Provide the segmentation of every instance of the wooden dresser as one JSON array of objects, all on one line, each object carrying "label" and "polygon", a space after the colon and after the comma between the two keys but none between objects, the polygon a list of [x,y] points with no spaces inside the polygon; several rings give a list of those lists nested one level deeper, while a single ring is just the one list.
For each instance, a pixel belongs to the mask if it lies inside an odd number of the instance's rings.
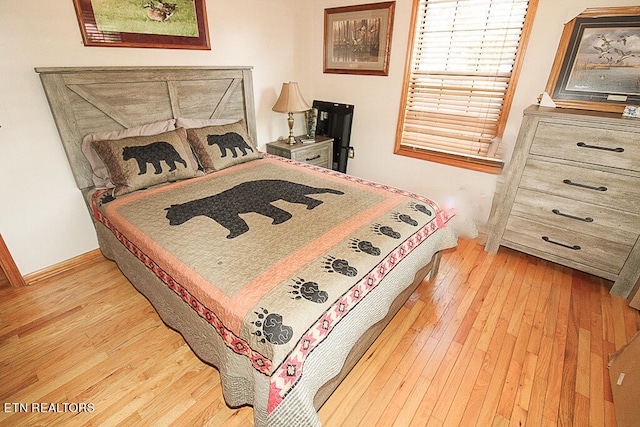
[{"label": "wooden dresser", "polygon": [[631,305],[640,308],[637,297],[640,274],[640,119],[622,118],[620,114],[532,106],[526,109],[511,161],[505,172],[504,181],[494,199],[485,250],[495,253],[500,245],[505,246],[614,281],[611,293],[629,298]]}]

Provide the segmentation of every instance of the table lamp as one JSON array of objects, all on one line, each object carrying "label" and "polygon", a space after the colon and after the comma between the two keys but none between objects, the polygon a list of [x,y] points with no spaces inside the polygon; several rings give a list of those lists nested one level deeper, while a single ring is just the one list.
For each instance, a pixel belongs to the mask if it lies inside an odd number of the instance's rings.
[{"label": "table lamp", "polygon": [[297,82],[289,82],[287,83],[283,83],[280,95],[272,109],[272,110],[277,112],[288,113],[288,121],[289,131],[288,144],[295,144],[296,142],[293,133],[293,123],[294,125],[293,113],[302,112],[310,109],[310,107],[301,95]]}]

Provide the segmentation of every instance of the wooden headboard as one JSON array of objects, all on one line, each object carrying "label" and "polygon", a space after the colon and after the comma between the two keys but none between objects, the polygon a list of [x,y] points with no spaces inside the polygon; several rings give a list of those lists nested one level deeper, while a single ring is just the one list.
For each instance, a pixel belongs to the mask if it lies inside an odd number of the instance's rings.
[{"label": "wooden headboard", "polygon": [[91,132],[114,131],[153,122],[177,117],[202,119],[215,118],[245,119],[251,137],[257,142],[251,67],[84,67],[80,68],[37,68],[59,133],[78,187],[82,190],[93,187],[91,167],[81,151],[81,143],[84,136]]}]

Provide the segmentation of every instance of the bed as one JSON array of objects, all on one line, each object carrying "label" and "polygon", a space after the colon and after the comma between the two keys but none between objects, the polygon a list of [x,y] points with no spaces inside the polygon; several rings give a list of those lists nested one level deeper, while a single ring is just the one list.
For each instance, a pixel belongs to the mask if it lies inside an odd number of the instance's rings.
[{"label": "bed", "polygon": [[256,426],[320,425],[317,411],[425,277],[436,274],[441,251],[457,245],[456,216],[427,198],[326,169],[273,156],[258,151],[251,67],[95,67],[91,68],[37,68],[77,186],[82,192],[93,220],[102,254],[116,263],[137,290],[147,298],[167,325],[178,331],[200,359],[219,369],[225,401],[232,407],[252,405]]}]

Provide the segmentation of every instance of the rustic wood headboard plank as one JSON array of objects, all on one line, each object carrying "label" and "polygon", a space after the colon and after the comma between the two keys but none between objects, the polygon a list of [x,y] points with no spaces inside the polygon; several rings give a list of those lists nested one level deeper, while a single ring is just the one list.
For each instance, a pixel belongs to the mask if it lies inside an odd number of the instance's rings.
[{"label": "rustic wood headboard plank", "polygon": [[82,189],[93,186],[92,173],[90,165],[82,153],[81,148],[81,143],[83,136],[81,136],[77,126],[75,116],[68,97],[68,92],[62,75],[50,74],[41,74],[40,76],[52,113],[59,134],[74,176],[78,188]]},{"label": "rustic wood headboard plank", "polygon": [[206,119],[212,117],[218,118],[245,119],[250,136],[257,142],[255,108],[251,67],[58,67],[34,69],[39,74],[62,142],[78,187],[83,191],[93,186],[91,169],[81,150],[82,138],[89,133],[119,130],[129,127],[167,119],[180,117]]},{"label": "rustic wood headboard plank", "polygon": [[117,109],[113,109],[107,104],[103,103],[100,99],[95,97],[89,92],[83,89],[83,86],[78,85],[74,84],[68,84],[67,88],[71,90],[80,96],[85,100],[106,114],[110,117],[115,121],[124,127],[131,127],[135,125],[130,122],[126,115],[120,114]]}]

